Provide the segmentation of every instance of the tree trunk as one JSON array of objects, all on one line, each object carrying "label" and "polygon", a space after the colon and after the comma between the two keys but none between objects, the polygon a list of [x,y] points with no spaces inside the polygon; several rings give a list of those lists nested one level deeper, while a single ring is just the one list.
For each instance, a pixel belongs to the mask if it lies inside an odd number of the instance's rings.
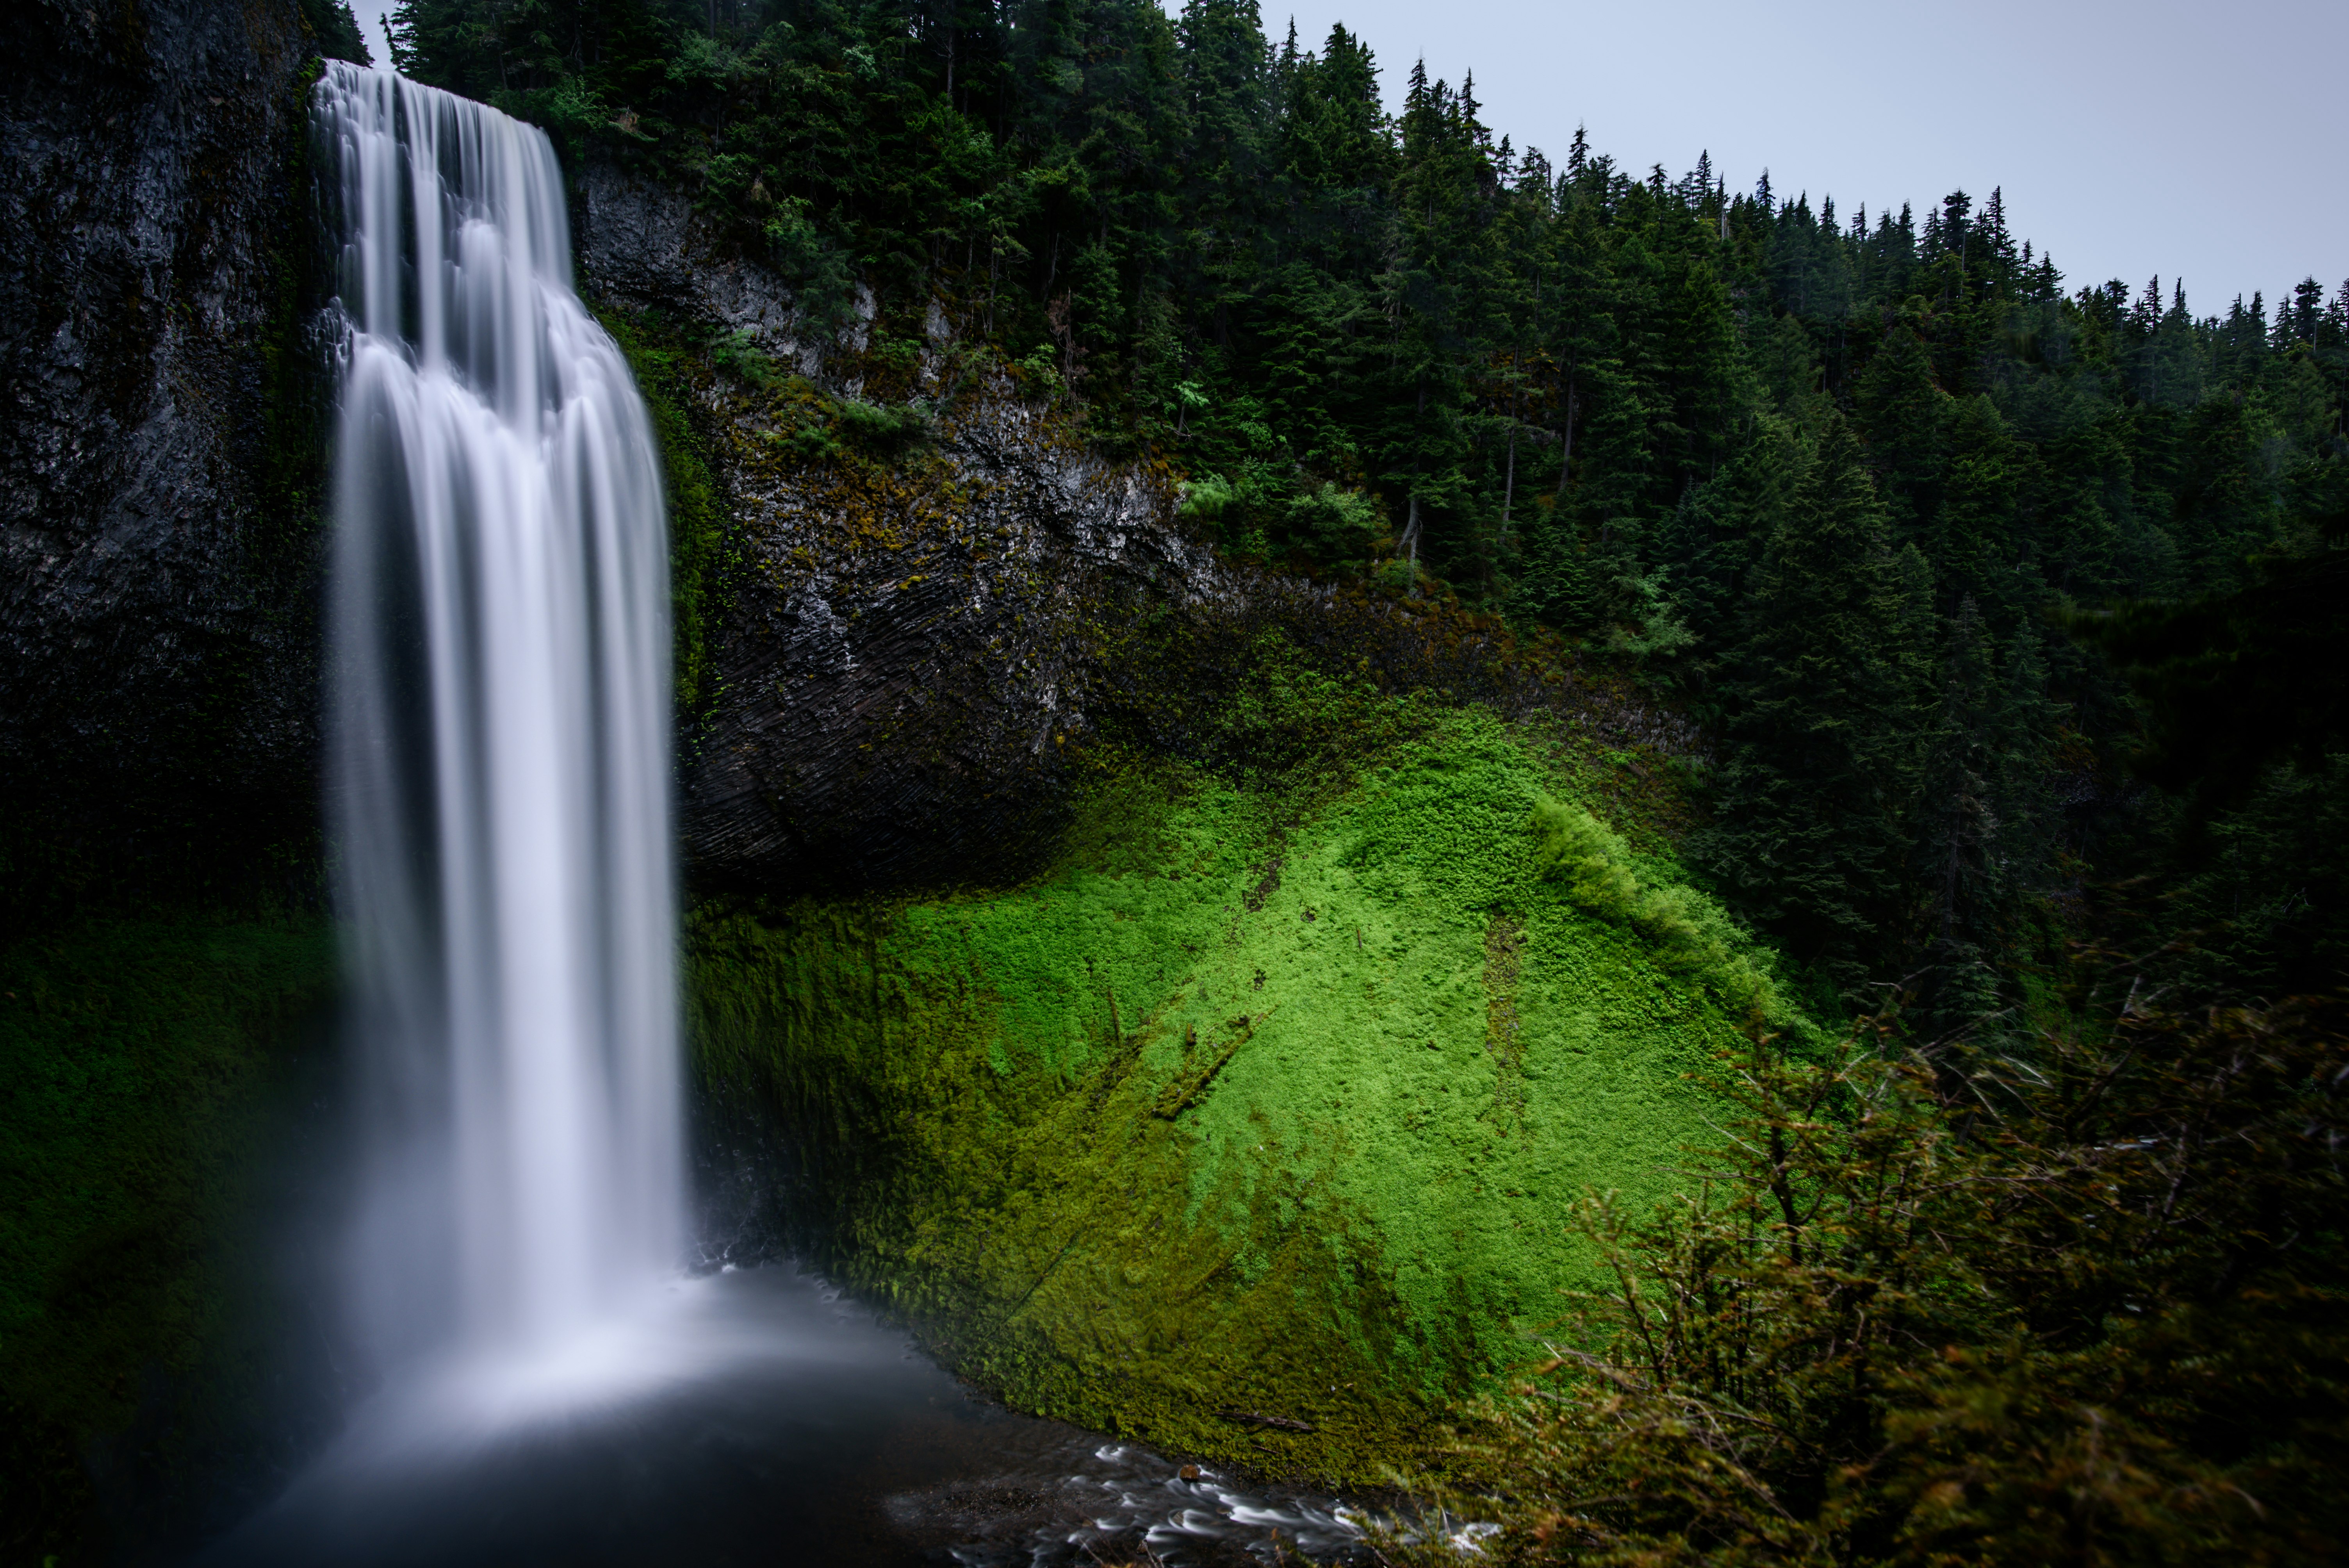
[{"label": "tree trunk", "polygon": [[1560,502],[1565,499],[1569,480],[1573,437],[1578,401],[1574,375],[1570,370],[1567,381],[1562,426],[1562,446],[1561,472],[1557,495]]},{"label": "tree trunk", "polygon": [[1502,540],[1506,543],[1510,525],[1514,490],[1515,452],[1517,439],[1517,429],[1513,422],[1509,432],[1505,479],[1505,498],[1500,530]]}]

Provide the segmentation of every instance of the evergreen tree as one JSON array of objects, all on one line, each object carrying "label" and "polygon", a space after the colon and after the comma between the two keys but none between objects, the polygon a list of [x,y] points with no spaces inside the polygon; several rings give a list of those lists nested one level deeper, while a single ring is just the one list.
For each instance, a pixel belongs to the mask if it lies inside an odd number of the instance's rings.
[{"label": "evergreen tree", "polygon": [[1907,851],[1920,767],[1921,688],[1913,644],[1921,620],[1931,613],[1893,548],[1890,526],[1853,431],[1839,418],[1829,421],[1749,580],[1744,634],[1735,659],[1721,808],[1702,851],[1716,873],[1785,947],[1853,995],[1898,952],[1888,936],[1903,929]]}]

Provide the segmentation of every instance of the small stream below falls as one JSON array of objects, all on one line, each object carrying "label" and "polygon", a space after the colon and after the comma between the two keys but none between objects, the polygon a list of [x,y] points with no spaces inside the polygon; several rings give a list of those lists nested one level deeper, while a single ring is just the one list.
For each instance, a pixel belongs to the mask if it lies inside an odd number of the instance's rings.
[{"label": "small stream below falls", "polygon": [[674,1313],[641,1334],[533,1377],[463,1373],[437,1393],[412,1390],[358,1410],[345,1436],[280,1498],[198,1560],[208,1565],[406,1565],[779,1564],[965,1565],[974,1568],[1130,1562],[1204,1564],[1349,1560],[1356,1537],[1342,1504],[1325,1491],[1237,1480],[1207,1467],[1187,1480],[1178,1460],[1061,1423],[1019,1415],[978,1397],[822,1280],[780,1264],[706,1277],[682,1284]]}]

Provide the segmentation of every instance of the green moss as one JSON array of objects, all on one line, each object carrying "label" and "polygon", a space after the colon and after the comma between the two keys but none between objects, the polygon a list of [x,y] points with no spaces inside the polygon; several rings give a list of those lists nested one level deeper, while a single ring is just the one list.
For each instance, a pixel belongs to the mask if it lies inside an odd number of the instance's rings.
[{"label": "green moss", "polygon": [[60,937],[21,944],[0,956],[0,1387],[11,1403],[83,1439],[120,1429],[130,1419],[145,1370],[186,1371],[218,1329],[222,1305],[220,1244],[258,1095],[293,1021],[324,1003],[332,986],[335,944],[325,923],[223,923],[150,920],[94,923]]},{"label": "green moss", "polygon": [[1684,885],[1661,885],[1643,873],[1626,844],[1587,810],[1541,797],[1535,803],[1532,820],[1544,874],[1558,883],[1573,904],[1599,918],[1628,927],[1651,945],[1658,963],[1703,986],[1721,1005],[1760,1029],[1800,1026],[1800,1018],[1780,997],[1768,974],[1768,957],[1711,901]]},{"label": "green moss", "polygon": [[688,411],[707,372],[686,346],[655,318],[603,310],[597,317],[626,356],[648,409],[661,452],[668,511],[676,700],[680,713],[695,719],[706,714],[719,694],[714,662],[729,564],[729,511],[722,490],[709,466],[701,436]]},{"label": "green moss", "polygon": [[[1702,1134],[1706,1107],[1684,1078],[1745,1025],[1757,969],[1731,927],[1696,893],[1659,884],[1612,837],[1577,843],[1614,868],[1559,876],[1557,840],[1537,819],[1607,798],[1610,781],[1478,708],[1443,714],[1402,698],[1278,684],[1241,727],[1371,705],[1348,728],[1387,738],[1346,767],[1227,777],[1112,762],[1086,794],[1060,864],[1026,886],[865,903],[804,903],[784,910],[702,909],[690,922],[691,1006],[698,1060],[711,1079],[757,1091],[781,1110],[810,1167],[793,1216],[845,1281],[894,1305],[950,1362],[1024,1406],[1211,1454],[1335,1477],[1373,1477],[1458,1397],[1533,1352],[1565,1289],[1597,1283],[1562,1212],[1585,1188],[1614,1189],[1640,1207],[1671,1189],[1675,1153]],[[1628,913],[1590,896],[1592,878],[1630,899]]]}]

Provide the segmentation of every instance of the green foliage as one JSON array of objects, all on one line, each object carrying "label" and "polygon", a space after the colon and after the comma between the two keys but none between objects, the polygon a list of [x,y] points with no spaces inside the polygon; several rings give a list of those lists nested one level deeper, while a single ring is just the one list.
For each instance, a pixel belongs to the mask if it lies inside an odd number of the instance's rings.
[{"label": "green foliage", "polygon": [[[1027,886],[895,900],[700,910],[688,943],[694,1049],[705,1076],[776,1109],[822,1187],[796,1188],[795,1230],[837,1275],[900,1311],[943,1357],[1026,1408],[1272,1468],[1371,1478],[1456,1397],[1523,1358],[1560,1284],[1594,1285],[1593,1254],[1542,1218],[1586,1183],[1661,1197],[1676,1181],[1655,1156],[1702,1125],[1705,1102],[1680,1081],[1760,1003],[1758,972],[1718,910],[1651,870],[1635,874],[1631,925],[1574,893],[1533,813],[1587,812],[1612,786],[1475,710],[1454,713],[1322,676],[1264,646],[1265,677],[1229,703],[1225,749],[1258,765],[1229,775],[1108,758],[1053,870]],[[1596,825],[1582,832],[1626,878],[1631,853]],[[1266,1429],[1232,1411],[1275,1415],[1312,1429]]]},{"label": "green foliage", "polygon": [[[1953,1064],[1909,1057],[1871,1029],[1824,1060],[1795,1060],[1762,1037],[1724,1056],[1715,1091],[1736,1108],[1728,1144],[1703,1156],[1706,1182],[1651,1213],[1607,1195],[1586,1201],[1573,1223],[1608,1262],[1609,1286],[1577,1301],[1548,1363],[1487,1409],[1465,1445],[1485,1494],[1455,1503],[1502,1526],[1485,1553],[1500,1563],[2310,1563],[2330,1560],[2345,1522],[2337,1474],[2349,1455],[2349,1249],[2343,1244],[2340,1085],[2349,1075],[2349,1019],[2331,1001],[2189,1017],[2129,1010],[2087,1037],[2048,1035],[2029,1067],[1983,1057],[1962,1062],[1963,1096],[1943,1099]],[[1407,1561],[1454,1561],[1449,1551],[1404,1547]]]},{"label": "green foliage", "polygon": [[2336,752],[2317,766],[2273,768],[2238,807],[2199,819],[2174,804],[2146,825],[2141,861],[2115,856],[2123,867],[2147,873],[2105,894],[2098,902],[2099,926],[2136,946],[2168,948],[2159,977],[2191,997],[2236,1000],[2317,993],[2336,987],[2349,969],[2349,756]]},{"label": "green foliage", "polygon": [[1918,781],[1927,697],[1923,672],[1931,620],[1930,595],[1914,547],[1896,555],[1885,516],[1852,433],[1837,420],[1801,462],[1800,475],[1750,575],[1745,638],[1733,688],[1739,699],[1729,729],[1733,748],[1723,771],[1721,814],[1702,848],[1704,858],[1799,961],[1826,965],[1847,988],[1858,985],[1888,954],[1883,936],[1899,931],[1903,843]]},{"label": "green foliage", "polygon": [[373,63],[367,42],[347,0],[300,0],[299,12],[318,52],[325,57],[350,61],[364,66]]},{"label": "green foliage", "polygon": [[19,943],[0,958],[0,1388],[16,1405],[87,1441],[129,1421],[148,1367],[184,1374],[222,1330],[222,1240],[250,1134],[249,1114],[293,1026],[332,995],[334,936],[321,923],[233,923],[157,919],[94,923]]},{"label": "green foliage", "polygon": [[[2139,767],[2152,780],[2192,795],[2204,811],[2241,803],[2273,762],[2289,759],[2306,770],[2321,769],[2325,753],[2349,740],[2349,671],[2340,655],[2349,647],[2349,549],[2335,545],[2261,561],[2253,586],[2187,603],[2129,606],[2106,617],[2075,619],[2075,627],[2111,652],[2152,707],[2153,727]],[[2334,526],[2349,529],[2349,511]]]},{"label": "green foliage", "polygon": [[1218,474],[1208,474],[1185,487],[1182,503],[1183,515],[1200,523],[1218,528],[1237,512],[1243,504],[1239,490]]},{"label": "green foliage", "polygon": [[1387,527],[1376,500],[1360,491],[1344,490],[1326,480],[1316,489],[1299,490],[1287,501],[1285,536],[1299,542],[1306,552],[1315,559],[1343,563],[1368,556]]},{"label": "green foliage", "polygon": [[713,368],[762,390],[771,387],[783,379],[783,375],[768,356],[755,346],[758,335],[749,328],[713,336],[709,348],[709,362]]},{"label": "green foliage", "polygon": [[837,427],[847,438],[884,456],[926,438],[929,428],[927,409],[918,405],[894,407],[879,405],[854,398],[842,398],[833,403],[833,416]]},{"label": "green foliage", "polygon": [[1287,484],[1252,466],[1237,482],[1212,472],[1185,486],[1181,515],[1212,531],[1232,552],[1247,557],[1302,558],[1343,573],[1370,557],[1388,528],[1375,499],[1324,480],[1317,486],[1292,480]]},{"label": "green foliage", "polygon": [[1659,885],[1642,879],[1622,841],[1586,810],[1538,797],[1534,809],[1537,863],[1545,875],[1561,880],[1575,904],[1604,919],[1630,927],[1653,948],[1656,962],[1670,970],[1701,980],[1728,1011],[1754,1026],[1800,1026],[1798,1016],[1777,999],[1761,955],[1749,936],[1736,928],[1716,904],[1684,885]]},{"label": "green foliage", "polygon": [[2342,817],[2344,653],[2343,512],[2312,518],[2292,549],[2253,562],[2251,585],[2183,603],[2130,606],[2106,615],[2073,617],[2074,629],[2119,659],[2145,714],[2143,743],[2129,760],[2137,772],[2162,786],[2111,861],[2136,877],[2099,899],[2098,923],[2116,940],[2167,952],[2159,977],[2196,997],[2231,1001],[2332,990],[2349,971],[2349,825]]}]

